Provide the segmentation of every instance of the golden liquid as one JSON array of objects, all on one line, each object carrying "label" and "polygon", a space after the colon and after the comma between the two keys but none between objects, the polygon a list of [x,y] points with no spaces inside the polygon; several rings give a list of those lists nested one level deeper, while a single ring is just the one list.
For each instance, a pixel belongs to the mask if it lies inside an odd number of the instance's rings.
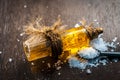
[{"label": "golden liquid", "polygon": [[25,53],[27,57],[28,61],[32,61],[38,59],[48,56],[51,54],[51,48],[46,45],[46,40],[41,36],[37,35],[35,36],[34,36],[26,40],[23,44]]},{"label": "golden liquid", "polygon": [[83,47],[85,47],[89,46],[90,39],[89,39],[87,34],[86,33],[86,29],[83,28],[83,27],[79,27],[77,28],[73,28],[69,30],[67,30],[64,34],[63,36],[62,34],[63,48],[62,59],[64,59],[64,60],[70,55],[76,55],[79,50]]},{"label": "golden liquid", "polygon": [[[68,30],[67,29],[65,33],[61,34],[61,37],[63,45],[63,50],[62,57],[66,58],[67,57],[70,55],[75,55],[78,51],[79,50],[83,47],[88,46],[89,46],[90,39],[88,37],[86,33],[86,29],[82,27],[77,27],[79,28],[73,28]],[[48,56],[51,54],[51,50],[49,46],[48,48],[46,45],[46,40],[42,37],[39,35],[35,35],[37,36],[34,36],[24,42],[23,44],[26,56],[27,56],[28,60],[28,61],[32,61],[38,59]]]}]

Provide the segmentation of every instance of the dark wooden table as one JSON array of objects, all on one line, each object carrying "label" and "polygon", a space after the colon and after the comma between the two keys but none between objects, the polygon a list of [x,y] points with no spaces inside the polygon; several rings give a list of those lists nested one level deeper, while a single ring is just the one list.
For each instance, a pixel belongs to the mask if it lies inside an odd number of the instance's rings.
[{"label": "dark wooden table", "polygon": [[[63,19],[63,24],[66,24],[71,27],[84,17],[88,22],[88,23],[93,21],[97,19],[99,23],[99,26],[103,27],[104,31],[104,36],[103,36],[106,41],[111,41],[115,36],[118,37],[118,40],[120,43],[120,0],[0,0],[0,52],[1,50],[0,57],[0,80],[120,80],[120,62],[114,63],[110,63],[105,66],[100,66],[96,68],[91,68],[92,74],[88,75],[80,70],[75,68],[69,68],[68,64],[64,64],[61,69],[57,71],[58,70],[50,69],[50,70],[46,68],[46,63],[44,66],[41,62],[42,60],[39,61],[40,66],[41,64],[41,69],[45,67],[45,71],[34,73],[31,70],[31,66],[27,60],[25,54],[24,54],[22,45],[23,37],[19,34],[23,31],[23,27],[33,20],[34,20],[38,17],[42,17],[43,19],[42,23],[45,25],[50,25],[54,23],[55,22],[58,15],[61,15],[62,21]],[[47,58],[44,60],[48,61],[51,59]],[[120,50],[118,46],[117,51],[119,51]],[[60,74],[62,75],[57,75]]]}]

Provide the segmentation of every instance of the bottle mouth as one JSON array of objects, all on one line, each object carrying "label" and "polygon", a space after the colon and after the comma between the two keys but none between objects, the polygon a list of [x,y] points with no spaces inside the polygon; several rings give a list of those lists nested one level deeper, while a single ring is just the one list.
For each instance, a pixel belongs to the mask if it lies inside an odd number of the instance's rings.
[{"label": "bottle mouth", "polygon": [[98,37],[99,34],[103,33],[103,28],[98,27],[94,28],[96,27],[86,27],[86,29],[88,36],[91,40]]},{"label": "bottle mouth", "polygon": [[98,30],[97,30],[99,34],[103,33],[103,28],[98,28]]}]

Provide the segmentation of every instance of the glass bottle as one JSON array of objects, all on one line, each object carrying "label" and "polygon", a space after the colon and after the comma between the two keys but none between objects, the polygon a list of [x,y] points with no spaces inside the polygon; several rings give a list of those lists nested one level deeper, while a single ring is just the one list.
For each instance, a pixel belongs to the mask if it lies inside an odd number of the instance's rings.
[{"label": "glass bottle", "polygon": [[[62,42],[62,46],[59,47],[62,47],[62,53],[61,57],[60,55],[61,59],[65,59],[66,58],[70,55],[76,55],[77,52],[83,47],[91,46],[90,45],[90,40],[94,39],[95,38],[100,34],[103,32],[102,28],[97,28],[99,27],[93,28],[94,27],[89,27],[79,26],[81,27],[73,28],[69,29],[64,32],[65,33],[60,34],[60,38]],[[47,40],[44,36],[40,35],[36,35],[30,38],[25,41],[24,42],[23,44],[25,53],[27,57],[28,61],[32,61],[38,59],[49,56],[52,54],[51,47],[47,42]],[[58,47],[60,46],[58,45],[57,45]]]}]

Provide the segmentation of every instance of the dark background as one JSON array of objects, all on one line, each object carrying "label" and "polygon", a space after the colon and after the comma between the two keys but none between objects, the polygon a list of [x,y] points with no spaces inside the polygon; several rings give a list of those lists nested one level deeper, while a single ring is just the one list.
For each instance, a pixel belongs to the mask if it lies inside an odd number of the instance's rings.
[{"label": "dark background", "polygon": [[[46,25],[50,25],[56,21],[58,15],[61,15],[62,21],[63,19],[63,24],[66,24],[71,27],[84,17],[88,22],[92,22],[93,20],[97,19],[100,24],[98,25],[102,27],[103,27],[104,31],[104,36],[103,36],[106,41],[110,41],[116,36],[118,37],[118,41],[120,41],[120,35],[119,37],[120,31],[120,0],[0,0],[0,51],[2,52],[0,55],[0,80],[45,80],[49,79],[54,80],[120,80],[120,62],[114,63],[110,63],[104,66],[100,66],[96,68],[91,68],[92,74],[88,75],[85,71],[83,73],[81,70],[74,68],[69,68],[68,64],[66,64],[62,65],[62,68],[58,71],[50,70],[50,71],[46,69],[46,71],[40,72],[32,73],[31,68],[28,61],[27,62],[26,57],[23,51],[22,43],[23,39],[23,37],[19,35],[23,31],[23,27],[32,20],[33,20],[38,17],[42,17],[43,18],[43,22],[42,23]],[[9,60],[11,57],[13,61],[9,62]],[[45,68],[42,63],[38,63]],[[44,60],[48,60],[49,62],[49,58],[48,58]],[[61,75],[57,74],[61,73]],[[118,50],[119,52],[119,47]]]}]

